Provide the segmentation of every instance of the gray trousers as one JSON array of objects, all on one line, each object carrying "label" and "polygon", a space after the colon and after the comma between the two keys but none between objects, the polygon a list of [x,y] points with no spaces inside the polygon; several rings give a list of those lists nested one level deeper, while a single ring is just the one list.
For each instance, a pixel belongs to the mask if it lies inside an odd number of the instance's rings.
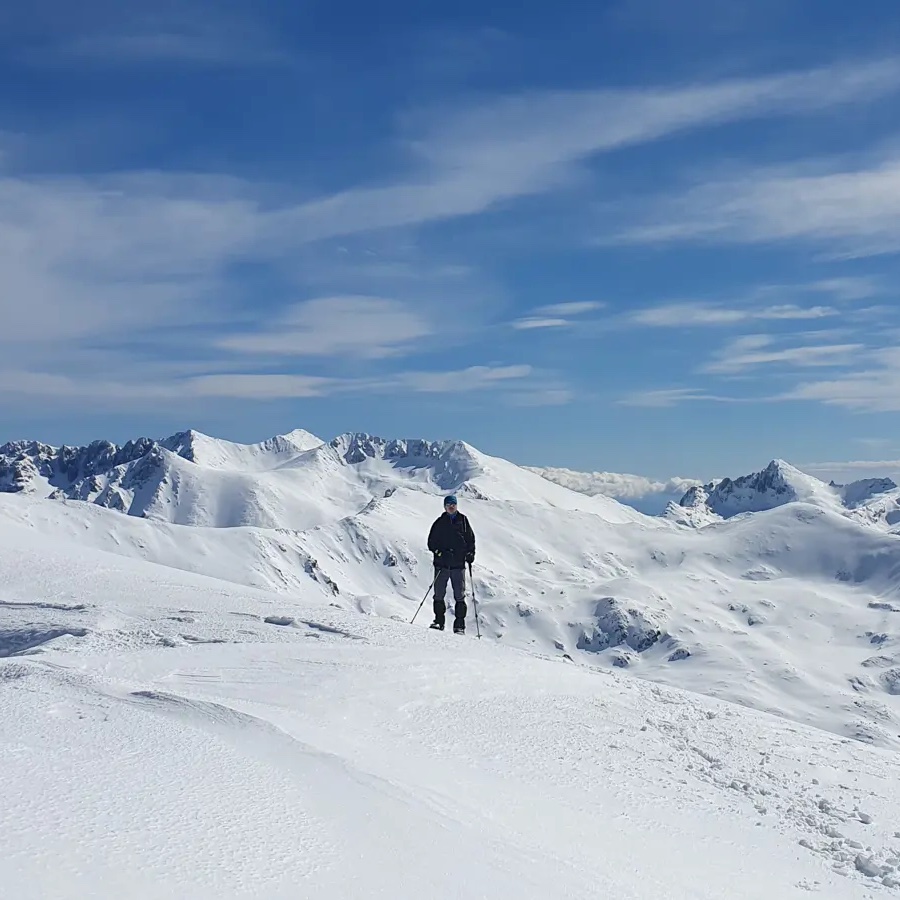
[{"label": "gray trousers", "polygon": [[448,582],[452,585],[453,596],[455,602],[454,607],[455,621],[459,624],[464,623],[467,612],[467,606],[465,600],[466,586],[464,569],[438,569],[434,587],[434,593],[433,608],[436,622],[441,623],[445,621],[446,604],[445,599]]}]

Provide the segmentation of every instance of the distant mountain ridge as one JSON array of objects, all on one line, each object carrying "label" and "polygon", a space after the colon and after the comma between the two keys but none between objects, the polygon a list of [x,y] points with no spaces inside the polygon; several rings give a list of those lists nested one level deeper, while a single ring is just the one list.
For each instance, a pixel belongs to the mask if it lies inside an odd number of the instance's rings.
[{"label": "distant mountain ridge", "polygon": [[35,441],[10,442],[0,447],[0,493],[23,493],[56,500],[78,500],[137,517],[160,519],[176,524],[221,527],[249,526],[303,530],[339,517],[357,513],[374,500],[399,487],[437,493],[455,491],[472,498],[488,498],[500,477],[500,492],[525,500],[548,501],[563,507],[602,509],[614,520],[629,520],[633,515],[608,498],[588,499],[551,483],[507,461],[488,456],[460,440],[388,439],[364,433],[345,433],[325,442],[308,432],[297,430],[254,444],[241,444],[213,438],[196,431],[184,431],[160,440],[142,437],[119,446],[107,441],[95,441],[83,447],[55,447]]},{"label": "distant mountain ridge", "polygon": [[842,485],[832,482],[827,484],[780,459],[774,459],[760,472],[691,487],[676,504],[669,504],[665,516],[696,526],[709,524],[714,521],[769,510],[789,503],[806,502],[833,509],[855,518],[891,527],[900,522],[900,491],[891,478],[869,478]]}]

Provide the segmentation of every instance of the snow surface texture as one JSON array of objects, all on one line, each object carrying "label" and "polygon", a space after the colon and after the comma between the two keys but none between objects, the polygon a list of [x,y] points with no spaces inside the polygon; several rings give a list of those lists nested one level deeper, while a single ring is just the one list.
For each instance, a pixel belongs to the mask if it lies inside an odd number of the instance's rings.
[{"label": "snow surface texture", "polygon": [[[95,550],[20,522],[0,521],[0,698],[0,758],[5,802],[0,807],[0,878],[4,895],[24,900],[198,898],[465,900],[503,897],[644,900],[763,900],[813,897],[842,900],[896,896],[900,893],[900,759],[897,754],[731,704],[570,661],[336,608]],[[116,513],[90,506],[108,524]]]},{"label": "snow surface texture", "polygon": [[[303,432],[244,447],[189,432],[164,440],[58,450],[35,444],[7,445],[2,466],[21,490],[0,495],[0,521],[28,526],[49,548],[61,539],[313,603],[409,621],[427,591],[432,571],[425,537],[447,490],[455,490],[476,531],[478,546],[474,584],[484,638],[594,667],[626,670],[643,678],[731,701],[884,748],[900,749],[900,702],[895,674],[900,666],[900,541],[864,502],[848,510],[835,489],[777,462],[752,479],[737,479],[741,497],[762,511],[723,518],[712,509],[704,488],[694,492],[695,505],[650,518],[605,496],[585,496],[461,442],[391,441],[354,433],[323,442]],[[110,509],[102,502],[114,478],[124,501]],[[750,493],[751,481],[764,501],[782,500],[769,508]],[[143,487],[130,489],[136,472],[143,472]],[[430,622],[430,600],[417,625]]]}]

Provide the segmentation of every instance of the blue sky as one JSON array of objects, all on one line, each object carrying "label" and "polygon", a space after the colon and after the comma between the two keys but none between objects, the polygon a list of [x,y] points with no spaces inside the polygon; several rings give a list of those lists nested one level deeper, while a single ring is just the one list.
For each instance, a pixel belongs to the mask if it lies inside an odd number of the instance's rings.
[{"label": "blue sky", "polygon": [[703,478],[758,469],[775,456],[800,464],[900,458],[900,306],[896,291],[900,234],[900,13],[892,3],[708,0],[477,4],[270,2],[34,2],[0,11],[0,440],[32,437],[55,443],[166,434],[189,427],[248,442],[302,426],[327,438],[345,430],[467,440],[484,450],[529,464]]}]

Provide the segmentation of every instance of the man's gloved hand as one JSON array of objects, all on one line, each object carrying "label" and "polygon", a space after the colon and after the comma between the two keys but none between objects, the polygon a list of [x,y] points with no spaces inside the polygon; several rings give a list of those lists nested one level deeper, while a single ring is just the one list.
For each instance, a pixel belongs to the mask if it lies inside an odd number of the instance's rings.
[{"label": "man's gloved hand", "polygon": [[470,565],[474,562],[475,556],[474,552],[469,552],[471,553],[467,553],[465,558],[466,562]]},{"label": "man's gloved hand", "polygon": [[441,551],[433,551],[433,563],[435,568],[438,567],[441,555]]}]

